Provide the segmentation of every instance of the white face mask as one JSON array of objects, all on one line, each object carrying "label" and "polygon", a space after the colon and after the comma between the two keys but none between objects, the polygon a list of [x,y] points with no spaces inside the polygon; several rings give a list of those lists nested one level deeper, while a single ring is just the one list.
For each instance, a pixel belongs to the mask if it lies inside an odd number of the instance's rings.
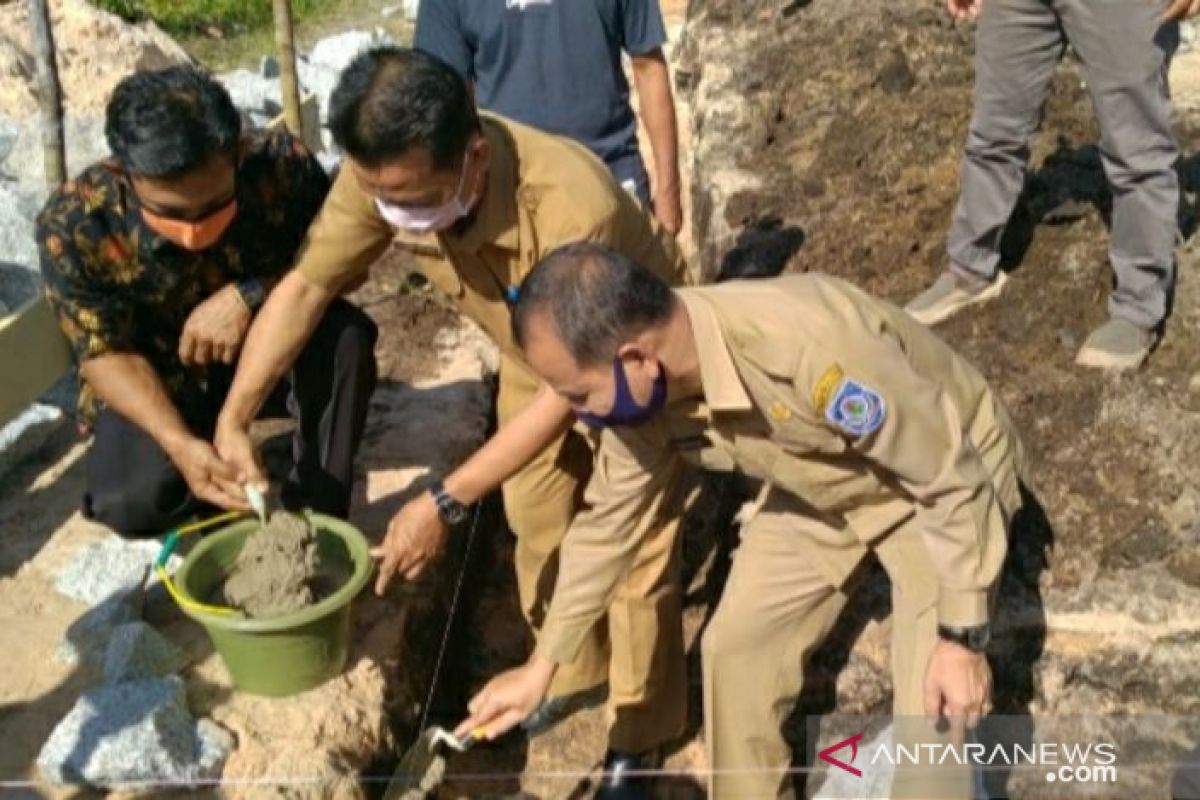
[{"label": "white face mask", "polygon": [[413,208],[392,204],[376,197],[375,203],[382,217],[393,226],[417,234],[424,234],[445,231],[471,212],[471,206],[462,200],[461,195],[465,186],[467,165],[470,153],[464,157],[459,183],[451,200],[441,206],[425,208]]}]

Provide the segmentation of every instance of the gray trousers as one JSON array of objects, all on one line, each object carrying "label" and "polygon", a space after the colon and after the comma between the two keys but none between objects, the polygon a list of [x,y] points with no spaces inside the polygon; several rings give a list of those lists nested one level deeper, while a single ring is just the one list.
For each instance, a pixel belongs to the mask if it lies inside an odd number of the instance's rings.
[{"label": "gray trousers", "polygon": [[1069,43],[1079,56],[1101,132],[1100,151],[1114,201],[1110,257],[1117,281],[1109,306],[1110,313],[1148,329],[1164,321],[1175,279],[1175,244],[1179,190],[1175,166],[1179,151],[1171,131],[1167,68],[1178,43],[1178,25],[1159,23],[1166,4],[1157,0],[985,0],[976,38],[974,107],[962,171],[962,189],[947,242],[952,270],[990,279],[997,274],[1001,236],[1022,189],[1029,156],[1029,143],[1038,126],[1058,61]]}]

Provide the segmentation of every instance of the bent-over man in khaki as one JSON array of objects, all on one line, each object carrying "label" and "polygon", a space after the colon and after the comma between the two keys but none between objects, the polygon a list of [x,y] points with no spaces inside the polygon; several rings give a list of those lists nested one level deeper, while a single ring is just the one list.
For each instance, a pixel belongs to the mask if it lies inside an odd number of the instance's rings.
[{"label": "bent-over man in khaki", "polygon": [[[332,129],[349,156],[306,242],[296,267],[271,297],[252,333],[217,438],[218,449],[253,471],[243,429],[251,409],[316,308],[366,276],[370,266],[392,245],[410,254],[417,268],[500,345],[499,406],[500,431],[475,456],[398,512],[380,549],[380,592],[394,573],[414,578],[443,547],[451,524],[468,506],[502,484],[506,511],[517,540],[516,571],[522,606],[535,627],[540,626],[552,588],[559,544],[579,504],[594,458],[586,437],[570,429],[575,421],[568,404],[544,387],[512,343],[510,314],[517,287],[536,262],[555,247],[579,239],[603,243],[645,264],[664,280],[676,285],[685,277],[686,265],[673,241],[612,178],[605,165],[581,145],[492,115],[477,115],[465,84],[447,65],[416,51],[388,47],[361,55],[344,74],[331,106]],[[684,671],[674,520],[663,519],[641,545],[639,558],[615,591],[606,625],[591,625],[551,694],[563,698],[608,685],[611,714],[610,747],[620,753],[644,753],[679,735],[685,722]]]},{"label": "bent-over man in khaki", "polygon": [[[646,270],[608,249],[582,244],[554,253],[526,279],[514,322],[531,365],[583,414],[637,403],[645,423],[606,429],[586,497],[588,509],[576,517],[564,541],[559,582],[534,656],[526,666],[495,680],[472,702],[469,722],[495,736],[532,707],[558,664],[570,662],[638,547],[675,476],[685,462],[717,470],[739,470],[765,482],[756,515],[746,523],[722,599],[703,640],[705,726],[714,797],[767,797],[788,792],[791,753],[780,731],[802,687],[802,664],[827,634],[856,584],[856,570],[870,551],[878,556],[893,580],[893,664],[897,721],[917,719],[897,736],[931,736],[927,715],[955,717],[971,725],[989,706],[990,676],[985,655],[990,595],[1006,553],[1008,520],[1019,505],[1020,444],[1003,407],[975,369],[902,311],[836,279],[816,274],[671,291]],[[969,797],[969,774],[898,773],[893,797],[946,796],[946,790]],[[571,310],[587,306],[593,313],[582,321]]]}]

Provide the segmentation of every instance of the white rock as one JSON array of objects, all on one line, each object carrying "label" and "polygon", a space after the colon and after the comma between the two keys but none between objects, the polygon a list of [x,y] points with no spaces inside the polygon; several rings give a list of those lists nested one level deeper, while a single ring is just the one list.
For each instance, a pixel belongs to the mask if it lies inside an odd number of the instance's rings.
[{"label": "white rock", "polygon": [[339,80],[340,72],[331,68],[310,63],[302,60],[298,64],[298,76],[305,95],[314,95],[318,98],[321,111],[322,120],[327,119],[329,100]]},{"label": "white rock", "polygon": [[82,784],[115,789],[135,782],[158,785],[189,784],[218,777],[231,742],[210,724],[198,725],[186,707],[184,683],[176,676],[124,683],[87,692],[53,731],[36,761],[45,778],[57,784]]},{"label": "white rock", "polygon": [[[0,182],[0,263],[20,266],[29,271],[36,271],[38,262],[34,219],[36,212],[30,215],[29,210],[35,198],[34,193],[12,182]],[[17,307],[30,298],[26,279],[21,275],[4,270],[6,274],[0,275],[0,297],[11,307]],[[20,283],[15,286],[10,284],[15,281]]]},{"label": "white rock", "polygon": [[264,78],[271,79],[278,79],[281,74],[280,64],[277,58],[272,55],[267,55],[262,58],[260,62],[259,75]]},{"label": "white rock", "polygon": [[[4,176],[20,183],[22,191],[28,195],[24,212],[32,219],[39,210],[47,195],[45,188],[44,151],[40,129],[35,117],[21,124],[19,133],[0,169]],[[99,115],[69,116],[65,119],[64,132],[69,175],[73,176],[95,162],[107,157],[109,153],[104,131],[105,119]]]},{"label": "white rock", "polygon": [[[0,426],[0,479],[18,464],[38,451],[54,433],[61,429],[67,420],[61,410],[53,406],[35,403],[6,425]],[[0,302],[0,317],[5,314],[4,306]]]},{"label": "white rock", "polygon": [[357,55],[381,42],[371,33],[363,31],[351,31],[323,39],[317,43],[307,59],[311,65],[331,70],[338,74],[344,70]]},{"label": "white rock", "polygon": [[278,115],[282,109],[281,90],[280,83],[277,79],[267,78],[258,73],[245,69],[241,69],[228,73],[218,75],[217,79],[224,85],[238,110],[249,113],[260,113],[270,117]]},{"label": "white rock", "polygon": [[[60,574],[55,585],[60,593],[93,606],[114,595],[135,590],[142,586],[144,577],[153,564],[161,548],[160,542],[156,540],[129,541],[113,534],[103,540],[82,549]],[[173,555],[167,568],[174,570],[182,560],[178,555]],[[151,572],[150,584],[157,583],[157,577]]]},{"label": "white rock", "polygon": [[184,656],[178,648],[166,639],[153,627],[141,621],[134,621],[116,627],[106,649],[103,668],[105,683],[113,684],[134,680],[142,680],[167,676],[176,672],[184,666]]},{"label": "white rock", "polygon": [[143,594],[139,589],[114,594],[91,608],[69,626],[66,636],[57,649],[55,656],[58,661],[69,664],[100,665],[104,660],[109,641],[117,627],[140,620],[143,607]]}]

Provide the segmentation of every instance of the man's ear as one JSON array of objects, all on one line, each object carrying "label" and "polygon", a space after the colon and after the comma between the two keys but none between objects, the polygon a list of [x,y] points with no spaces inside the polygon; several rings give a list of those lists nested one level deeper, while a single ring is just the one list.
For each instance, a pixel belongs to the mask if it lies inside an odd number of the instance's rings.
[{"label": "man's ear", "polygon": [[653,345],[646,332],[637,337],[623,344],[618,348],[617,357],[628,363],[657,362]]},{"label": "man's ear", "polygon": [[472,157],[480,166],[481,170],[486,170],[490,165],[491,151],[490,144],[485,136],[478,134],[470,146]]}]

